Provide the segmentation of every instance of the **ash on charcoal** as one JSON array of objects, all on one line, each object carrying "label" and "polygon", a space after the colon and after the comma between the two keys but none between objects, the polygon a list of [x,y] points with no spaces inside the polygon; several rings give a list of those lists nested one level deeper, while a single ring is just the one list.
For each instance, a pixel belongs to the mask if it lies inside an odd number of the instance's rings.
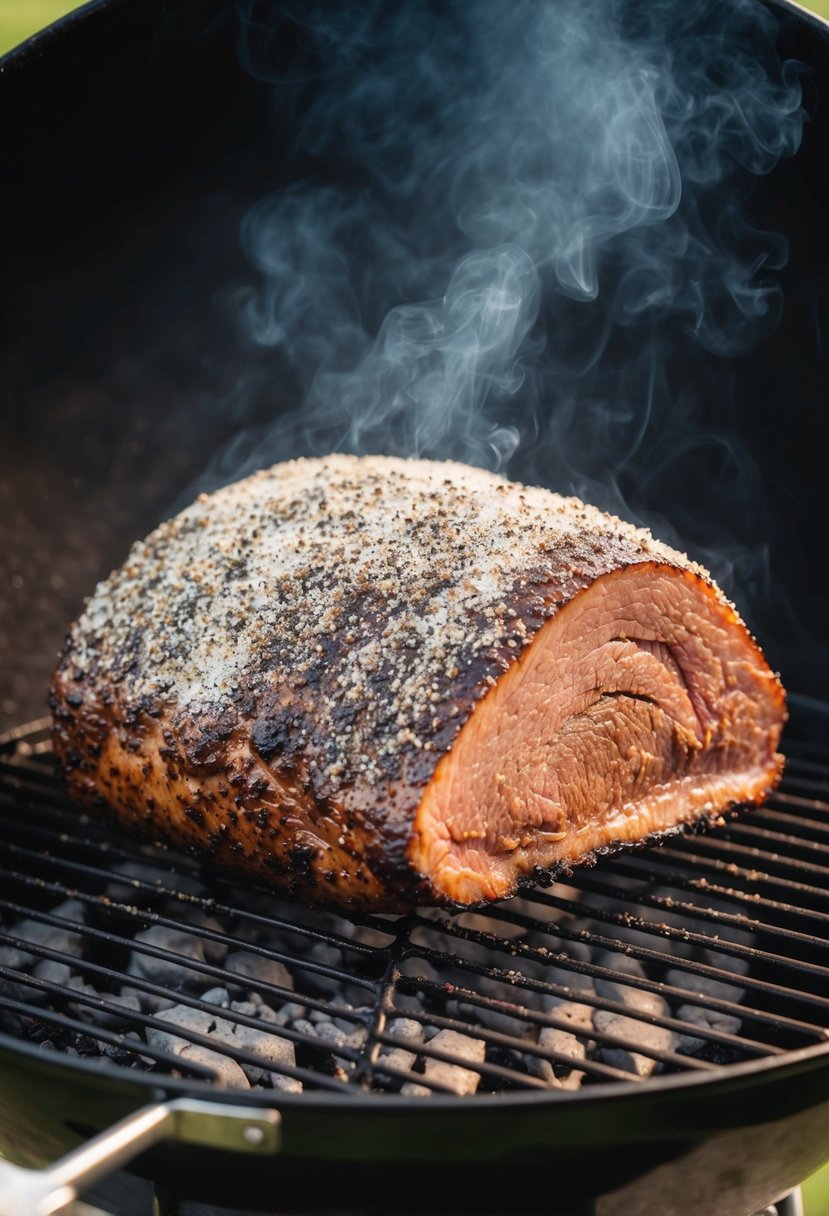
[{"label": "ash on charcoal", "polygon": [[402,1071],[410,1071],[414,1068],[417,1058],[417,1053],[424,1037],[422,1025],[413,1019],[403,1017],[392,1020],[388,1026],[386,1033],[412,1046],[384,1045],[378,1057],[377,1066],[381,1071],[384,1065]]},{"label": "ash on charcoal", "polygon": [[294,1068],[296,1064],[294,1044],[270,1032],[239,1024],[224,1023],[217,1032],[222,1040],[251,1052],[263,1059],[260,1068],[244,1062],[241,1066],[251,1085],[260,1084],[269,1084],[274,1088],[286,1092],[296,1093],[302,1091],[302,1082],[274,1070],[285,1067]]},{"label": "ash on charcoal", "polygon": [[245,990],[255,987],[258,982],[292,990],[294,986],[293,977],[282,962],[265,956],[249,952],[238,951],[228,955],[225,961],[226,969],[239,975],[246,982],[240,983],[239,988]]},{"label": "ash on charcoal", "polygon": [[[426,1056],[424,1060],[423,1079],[447,1087],[459,1095],[475,1094],[482,1078],[478,1072],[460,1065]],[[441,1030],[431,1039],[430,1046],[474,1063],[484,1063],[486,1046],[484,1041],[448,1029]],[[432,1092],[429,1087],[406,1081],[400,1092],[409,1096],[428,1096]]]},{"label": "ash on charcoal", "polygon": [[527,1037],[531,1030],[527,1022],[515,1017],[496,1008],[474,1005],[463,1002],[447,1002],[447,1012],[451,1017],[455,1012],[460,1017],[472,1024],[476,1024],[487,1027],[500,1033],[519,1038]]},{"label": "ash on charcoal", "polygon": [[[710,997],[735,1003],[741,1002],[744,996],[744,989],[721,979],[673,968],[666,972],[665,983],[686,992],[691,996]],[[730,959],[730,963],[740,963],[742,960]]]},{"label": "ash on charcoal", "polygon": [[[588,1058],[595,1008],[586,1004],[555,998],[546,998],[545,1005],[549,1013],[572,1029],[549,1026],[542,1027],[539,1033],[538,1044],[542,1049],[568,1057],[575,1065]],[[532,1056],[530,1060],[533,1071],[552,1087],[573,1090],[580,1088],[585,1076],[584,1072],[575,1067],[569,1068],[560,1062]]]},{"label": "ash on charcoal", "polygon": [[651,1075],[658,1066],[658,1061],[635,1050],[638,1046],[645,1051],[667,1051],[676,1049],[676,1035],[669,1029],[639,1020],[635,1015],[665,1016],[669,1014],[668,1004],[658,994],[603,979],[596,979],[596,994],[603,999],[622,1003],[630,1009],[632,1017],[615,1011],[596,1009],[593,1014],[593,1027],[597,1032],[625,1039],[630,1046],[599,1045],[601,1057],[608,1064],[644,1077]]},{"label": "ash on charcoal", "polygon": [[67,964],[49,959],[42,959],[32,970],[32,975],[48,983],[68,986],[73,975],[71,967]]},{"label": "ash on charcoal", "polygon": [[250,1052],[261,1059],[261,1065],[239,1063],[219,1051],[214,1051],[200,1044],[195,1044],[171,1031],[151,1027],[147,1029],[147,1041],[149,1045],[180,1057],[185,1061],[207,1064],[218,1072],[219,1084],[246,1088],[253,1084],[269,1083],[288,1092],[297,1092],[302,1088],[299,1082],[274,1072],[274,1068],[295,1066],[294,1048],[292,1043],[269,1032],[232,1022],[211,1012],[180,1005],[164,1011],[158,1016],[173,1026],[214,1038],[218,1046],[222,1044]]},{"label": "ash on charcoal", "polygon": [[226,988],[219,987],[215,987],[201,994],[201,999],[210,1004],[227,1009],[230,1005],[230,995]]},{"label": "ash on charcoal", "polygon": [[120,1007],[118,1011],[101,1009],[95,1005],[84,1002],[70,1002],[69,1008],[72,1013],[86,1021],[106,1028],[117,1027],[129,1023],[133,1014],[140,1011],[140,1003],[134,993],[119,995],[108,993],[100,993],[80,976],[72,975],[66,985],[85,996],[95,999],[102,997],[108,1002]]},{"label": "ash on charcoal", "polygon": [[191,988],[204,978],[203,973],[187,965],[187,959],[196,964],[208,962],[219,964],[226,953],[226,948],[217,943],[208,943],[204,938],[162,925],[153,925],[148,929],[137,933],[134,940],[137,946],[147,945],[174,957],[158,957],[134,948],[127,970],[129,975],[149,980],[154,983],[175,989]]},{"label": "ash on charcoal", "polygon": [[[83,939],[81,935],[67,928],[52,925],[30,918],[25,918],[13,923],[5,932],[27,944],[44,947],[72,958],[81,958],[83,949]],[[22,973],[33,972],[35,968],[51,962],[25,950],[25,946],[0,945],[0,965]],[[13,999],[25,1002],[40,1002],[46,999],[46,994],[32,987],[0,976],[0,992]],[[85,916],[84,904],[74,899],[66,899],[49,910],[49,914],[83,924]],[[51,972],[51,978],[60,983],[65,981],[54,978],[66,972]],[[40,978],[49,978],[49,972]],[[52,963],[52,967],[65,965]]]},{"label": "ash on charcoal", "polygon": [[[309,969],[303,971],[303,985],[311,994],[326,996],[342,995],[347,979],[347,975],[337,976],[328,976]],[[345,969],[342,951],[336,946],[321,942],[315,942],[308,951],[306,957],[310,961],[341,972]]]},{"label": "ash on charcoal", "polygon": [[[264,1005],[265,1012],[260,1012],[259,1016],[265,1020],[270,1020],[280,1025],[292,1024],[299,1020],[307,1017],[308,1011],[306,1006],[295,1002],[288,1002],[275,1009]],[[261,1000],[260,994],[253,992],[247,995],[255,1004],[257,996]]]}]

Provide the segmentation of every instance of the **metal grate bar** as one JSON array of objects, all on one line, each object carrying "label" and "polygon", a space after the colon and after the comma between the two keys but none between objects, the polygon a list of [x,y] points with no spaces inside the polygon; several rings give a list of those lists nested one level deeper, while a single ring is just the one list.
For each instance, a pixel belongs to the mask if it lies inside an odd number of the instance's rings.
[{"label": "metal grate bar", "polygon": [[[705,1060],[684,1056],[670,1050],[664,1050],[645,1043],[635,1042],[628,1037],[593,1028],[588,1032],[583,1032],[579,1037],[590,1039],[611,1047],[618,1047],[666,1063],[703,1071],[712,1069],[716,1066]],[[548,1057],[551,1053],[535,1044],[529,1044],[519,1038],[481,1025],[474,1028],[475,1036],[485,1041],[516,1050],[521,1050],[540,1057]],[[415,1010],[409,1014],[413,1019],[442,1028],[468,1032],[470,1026],[460,1019],[434,1013]],[[561,1019],[551,1017],[543,1024],[574,1034],[572,1025]],[[675,1023],[676,1028],[685,1034],[689,1033],[689,1023]],[[556,1053],[554,1057],[573,1066],[573,1060]],[[617,1077],[630,1075],[621,1070],[615,1070]],[[627,1017],[630,1013],[629,1007],[623,1006]],[[380,1035],[384,1041],[390,1036]],[[651,1022],[648,1018],[648,1024],[663,1024]],[[605,1009],[605,1005],[601,1003],[600,1008]]]},{"label": "metal grate bar", "polygon": [[[713,882],[701,876],[691,867],[667,869],[655,876],[652,866],[640,858],[621,856],[614,861],[614,873],[626,875],[644,885],[635,891],[637,902],[642,905],[657,906],[674,911],[682,907],[681,901],[663,893],[662,889],[668,888],[686,893],[699,893],[712,898],[720,897],[732,905],[746,902],[753,912],[760,911],[787,921],[813,922],[819,926],[829,926],[829,913],[763,897],[753,890],[740,890]],[[710,919],[719,920],[724,916],[733,918],[734,926],[756,924],[761,931],[769,929],[781,933],[787,940],[790,932],[786,925],[754,920],[742,913],[731,914],[712,908]],[[609,889],[618,897],[618,885],[607,884],[595,871],[586,870],[578,876],[581,890],[593,892]],[[824,947],[829,947],[826,937],[813,934],[802,934],[808,941],[820,943]],[[656,878],[660,889],[654,896],[648,896],[643,887],[653,884]],[[758,878],[755,874],[751,882],[757,884]],[[781,884],[785,889],[790,890],[790,884]],[[688,905],[697,911],[699,905]]]},{"label": "metal grate bar", "polygon": [[[133,951],[215,979],[229,982],[233,988],[243,985],[245,977],[238,972],[143,942],[139,942],[110,931],[99,930],[62,917],[29,909],[8,900],[0,899],[0,908],[58,928],[64,928],[86,938],[129,949]],[[281,954],[260,951],[266,957],[276,958],[280,962],[289,961],[315,973],[339,980],[345,980],[350,985],[363,987],[373,994],[377,987],[376,983],[337,969],[324,967]],[[298,995],[295,990],[276,985],[264,980],[257,980],[257,987],[278,999],[295,1001]],[[25,952],[32,952],[33,947],[23,938],[0,932],[0,940]],[[112,904],[113,909],[141,921],[144,917],[124,905]],[[166,926],[179,928],[179,922],[169,921]],[[182,931],[195,935],[189,927],[181,925]],[[124,979],[130,983],[134,977],[130,975]],[[66,961],[66,955],[61,955],[58,961]],[[81,898],[80,893],[75,892],[75,898]],[[246,952],[251,948],[244,942]],[[164,995],[171,995],[168,987]]]},{"label": "metal grate bar", "polygon": [[[306,928],[299,922],[291,922],[220,903],[214,899],[174,890],[165,890],[147,881],[120,875],[102,867],[92,866],[64,857],[54,857],[0,840],[0,854],[5,852],[19,860],[37,861],[41,865],[52,868],[68,870],[71,874],[103,879],[147,893],[156,898],[160,896],[200,909],[211,914],[239,918],[271,929],[276,928],[325,944],[335,944],[356,954],[375,955],[380,948],[360,943],[335,933]],[[20,872],[9,872],[9,877],[21,882],[37,885],[41,889],[81,898],[100,904],[101,896],[85,896],[76,889],[63,883],[34,880]],[[190,925],[187,931],[203,936],[210,936],[208,930]],[[136,909],[110,901],[111,906],[137,915]],[[371,928],[380,923],[367,918],[359,920],[354,921]],[[148,909],[142,909],[140,914],[150,919],[160,919]],[[239,938],[231,938],[232,944],[239,946]]]},{"label": "metal grate bar", "polygon": [[[784,1049],[766,1044],[760,1044],[748,1038],[677,1018],[661,1018],[654,1014],[650,1023],[729,1048],[744,1054],[760,1057],[785,1054]],[[474,1005],[489,1012],[496,1011],[519,1020],[573,1032],[569,1023],[546,1012],[489,996],[485,997],[473,990],[454,984],[452,990],[453,997],[460,1002]],[[629,1007],[620,1002],[603,999],[589,991],[581,990],[575,992],[565,986],[560,986],[560,996],[564,999],[574,1000],[598,1009],[630,1016]],[[445,987],[420,976],[404,976],[401,980],[401,990],[422,992],[436,997],[445,996]],[[708,1006],[708,1000],[696,994],[685,993],[686,998],[693,995]],[[418,1016],[413,1012],[398,1011],[401,1016]],[[731,1004],[731,1008],[745,1012],[742,1007]],[[631,1040],[624,1040],[623,1045],[630,1048]],[[667,986],[660,986],[659,991],[668,991]],[[688,1058],[683,1056],[683,1064],[687,1064]],[[593,1031],[586,1037],[593,1037]]]},{"label": "metal grate bar", "polygon": [[[319,1073],[271,1061],[212,1037],[141,1011],[125,1011],[124,1007],[101,996],[94,996],[56,982],[14,972],[11,968],[0,966],[0,974],[17,984],[23,984],[64,1001],[117,1016],[123,1021],[154,1028],[209,1048],[218,1056],[225,1055],[258,1068],[292,1077],[317,1086],[339,1090],[349,1088],[342,1083]],[[268,1033],[270,1025],[248,1015],[209,1003],[188,992],[176,992],[177,1003],[212,1014],[216,1017]],[[129,1045],[129,1040],[113,1035],[105,1029],[87,1022],[76,1023],[69,1018],[75,1028],[82,1026],[85,1036],[114,1042],[119,1046]],[[329,1050],[318,1040],[281,1026],[278,1033],[272,1032],[276,1038],[285,1038],[317,1051]],[[129,976],[123,986],[162,997],[170,996],[169,988]],[[172,1063],[174,1067],[189,1066],[187,1061],[152,1048],[146,1043],[136,1044],[137,1054],[157,1057]],[[83,972],[112,980],[119,979],[119,972],[83,961]],[[33,944],[28,947],[30,953],[56,961],[63,961],[65,955]],[[356,1060],[358,1054],[351,1048],[344,1046],[337,1049],[337,1055]],[[29,1017],[40,1018],[44,1012],[40,1006],[23,1006]],[[5,941],[6,935],[0,933],[0,941]]]},{"label": "metal grate bar", "polygon": [[[323,1074],[271,1061],[243,1048],[234,1046],[188,1027],[182,1027],[151,1015],[136,1012],[131,1016],[137,1023],[172,1034],[195,1045],[204,1047],[218,1057],[223,1056],[251,1067],[305,1081],[317,1087],[329,1088],[338,1091],[348,1090],[349,1086]],[[88,1038],[110,1042],[119,1047],[133,1048],[136,1055],[152,1057],[159,1062],[166,1061],[177,1070],[187,1071],[196,1066],[185,1058],[153,1049],[146,1043],[134,1043],[104,1030],[55,1011],[14,1001],[0,995],[0,1003],[17,1006],[16,1010],[30,1017],[41,1018],[48,1012],[50,1016],[46,1020],[63,1029],[72,1029]],[[76,1004],[87,1005],[84,995],[56,983],[39,981],[36,977],[26,977],[25,983]],[[201,1001],[194,1001],[192,1006],[223,1020],[228,1011]],[[210,1080],[216,1080],[215,1070],[205,1066]],[[322,1050],[321,1043],[310,1040],[308,1044]],[[254,1023],[254,1028],[262,1031],[262,1022]],[[347,1055],[347,1049],[338,1049],[337,1054]],[[119,1009],[114,1003],[105,1002],[112,1009]],[[229,1021],[241,1016],[232,1012]]]},{"label": "metal grate bar", "polygon": [[[536,980],[511,970],[507,971],[492,968],[486,972],[487,978],[547,996],[556,996],[626,1017],[631,1017],[630,1007],[623,1002],[599,996],[588,990],[573,990],[564,984]],[[739,1036],[726,1040],[720,1040],[718,1035],[703,1036],[696,1023],[657,1014],[647,1014],[640,1011],[635,1014],[636,1019],[652,1025],[697,1037],[708,1037],[729,1046],[735,1046],[734,1039],[738,1042],[741,1051],[749,1050],[752,1055],[770,1055],[783,1054],[783,1048],[767,1043],[762,1043]],[[662,995],[671,991],[671,986],[645,980],[636,982],[632,977],[622,977],[611,969],[585,964],[580,973]],[[698,992],[679,992],[686,1004],[704,1005],[708,1008],[720,1008],[712,1003],[714,999]],[[724,1002],[729,1007],[720,1011],[744,1014],[744,1020],[766,1021],[769,1015],[758,1015],[758,1011],[745,1009],[739,1004]],[[414,991],[430,982],[426,977],[413,975],[401,978],[401,991]],[[807,1023],[795,1023],[796,1029],[809,1033],[810,1041],[822,1041],[827,1032]],[[458,969],[480,974],[476,965],[468,960],[453,959],[453,965]],[[490,1008],[480,1001],[481,1008]],[[528,1010],[524,1017],[531,1016]]]},{"label": "metal grate bar", "polygon": [[793,753],[792,749],[799,749],[798,740],[789,740],[787,748],[788,757],[786,767],[786,775],[788,780],[794,775],[811,775],[821,782],[824,787],[829,787],[829,773],[824,759],[818,758],[812,758],[806,753],[801,754]]},{"label": "metal grate bar", "polygon": [[[823,800],[798,796],[791,793],[778,792],[768,804],[753,811],[752,818],[766,820],[771,818],[789,828],[795,825],[805,828],[809,832],[816,832],[821,835],[829,835],[829,825],[825,821],[825,817],[829,812],[829,805]],[[789,807],[795,808],[803,814],[796,815],[784,808]],[[809,816],[809,810],[815,813]]]},{"label": "metal grate bar", "polygon": [[[710,1008],[778,1028],[801,1032],[812,1041],[825,1039],[826,1031],[823,1026],[718,998],[694,989],[682,990],[661,982],[623,973],[595,963],[589,963],[567,956],[555,956],[555,965],[577,973],[618,983],[658,994],[680,995],[685,1003],[703,1003]],[[565,985],[547,981],[539,981],[514,970],[507,970],[468,959],[443,954],[424,945],[412,947],[409,953],[418,955],[427,960],[437,960],[472,972],[486,978],[494,979],[541,993],[573,998],[573,991]],[[691,977],[706,976],[720,980],[733,988],[747,988],[746,978],[676,956],[656,956],[660,963],[669,962],[674,969],[687,971]],[[654,955],[653,951],[643,951],[605,938],[601,944],[631,957]],[[751,986],[760,991],[770,988],[776,995],[777,987],[756,982]],[[497,938],[490,938],[490,948],[496,951],[504,949]],[[571,940],[578,940],[578,934],[571,934]]]},{"label": "metal grate bar", "polygon": [[[765,937],[776,938],[788,943],[798,943],[820,952],[829,951],[829,941],[824,937],[760,920],[743,913],[733,913],[711,907],[704,906],[659,893],[651,894],[645,891],[636,891],[636,900],[639,905],[667,912],[673,915],[682,914],[691,920],[725,926]],[[579,884],[581,890],[618,900],[618,887],[593,871],[580,875]],[[641,924],[625,921],[632,928],[641,929]],[[655,932],[657,927],[649,924],[648,931]],[[820,918],[829,923],[829,914]],[[752,900],[752,911],[756,906]]]},{"label": "metal grate bar", "polygon": [[[152,1047],[148,1043],[132,1041],[112,1031],[95,1027],[56,1011],[30,1005],[25,1002],[11,998],[0,992],[0,1007],[19,1016],[43,1021],[61,1030],[74,1032],[92,1040],[97,1040],[137,1056],[144,1056],[171,1069],[180,1070],[191,1075],[212,1081],[216,1079],[216,1071],[196,1062],[182,1060],[171,1054]],[[24,980],[15,978],[16,983],[27,983],[31,986],[40,988],[41,984],[31,976]],[[7,979],[11,969],[0,966],[0,975]],[[43,991],[48,987],[43,985]]]},{"label": "metal grate bar", "polygon": [[[545,891],[535,891],[529,898],[534,902],[581,917],[704,948],[747,961],[772,962],[829,981],[829,968],[773,954],[685,929],[649,922],[633,914],[597,908]],[[656,952],[650,948],[590,933],[590,940],[607,949],[645,960],[671,965],[680,963],[681,959]],[[723,968],[694,962],[693,969],[723,982],[782,993],[795,991],[782,985],[740,976]],[[539,924],[521,913],[502,908],[501,915],[509,923],[537,929]],[[574,931],[561,922],[556,922],[553,934],[576,942],[584,936],[581,930]],[[519,943],[516,952],[544,961],[546,951],[542,948]],[[797,990],[797,997],[829,1009],[829,998]],[[463,929],[457,924],[448,929],[443,921],[442,930],[463,936]],[[498,939],[489,935],[489,945],[497,948]]]},{"label": "metal grate bar", "polygon": [[[655,850],[646,858],[640,854],[631,853],[625,859],[627,863],[637,865],[646,878],[650,878],[652,867],[670,863],[687,863],[699,876],[697,881],[705,881],[704,874],[709,873],[727,876],[730,880],[743,880],[761,887],[789,892],[807,899],[812,898],[824,903],[829,903],[829,894],[825,888],[811,885],[769,874],[767,870],[762,872],[754,868],[745,868],[718,858],[692,853],[689,848],[672,847],[666,844]],[[735,890],[733,886],[724,889],[731,899],[753,898]]]},{"label": "metal grate bar", "polygon": [[[627,853],[575,874],[566,884],[472,914],[419,913],[410,917],[337,916],[261,902],[271,898],[262,884],[206,875],[195,858],[140,845],[68,806],[54,775],[47,736],[23,730],[0,757],[0,919],[0,1011],[22,1021],[23,1032],[78,1041],[83,1054],[107,1049],[137,1067],[202,1076],[222,1084],[220,1071],[151,1049],[142,1036],[153,1027],[249,1068],[338,1093],[417,1086],[412,1092],[456,1093],[460,1074],[483,1092],[550,1088],[551,1068],[577,1074],[588,1085],[647,1079],[616,1065],[624,1052],[662,1071],[709,1073],[734,1060],[784,1055],[791,1047],[827,1039],[826,926],[829,921],[829,771],[818,748],[802,748],[788,766],[783,789],[770,803],[716,833],[683,837],[643,854]],[[296,1065],[157,1016],[151,1001],[164,999],[294,1044]],[[254,1005],[232,1009],[203,1000],[202,992],[215,985],[243,994],[250,989],[285,1021],[263,1021]],[[287,968],[291,984],[221,966],[222,953],[237,949],[266,966]],[[9,961],[9,946],[28,959],[64,962],[83,983],[77,988]],[[190,957],[169,941],[135,941],[135,933],[154,927],[221,952],[209,961]],[[124,959],[142,958],[181,969],[185,987],[127,972]],[[547,998],[574,1002],[617,1019],[574,1027]],[[574,1035],[588,1047],[584,1060],[573,1060],[544,1029]],[[49,946],[47,929],[78,936],[83,948],[68,954]],[[411,1042],[393,1031],[395,1017],[422,1028]],[[121,989],[141,997],[141,1010],[123,1007],[112,994]],[[452,1034],[476,1040],[475,1053],[455,1052]],[[78,901],[77,921],[54,910],[65,899]],[[662,998],[650,1005],[627,1000],[633,990]],[[133,1039],[97,1021],[117,1018]],[[693,1011],[713,1016],[699,1025]]]},{"label": "metal grate bar", "polygon": [[759,841],[762,846],[770,852],[784,848],[791,860],[798,860],[803,854],[803,860],[807,861],[814,855],[818,860],[809,863],[829,875],[829,846],[817,840],[807,840],[800,836],[761,827],[751,823],[734,821],[725,830],[726,839],[738,842],[742,841],[755,842]]},{"label": "metal grate bar", "polygon": [[[787,789],[790,793],[781,795],[778,791],[774,800],[787,801],[793,791],[800,791],[804,794],[811,794],[825,797],[829,788],[829,782],[824,771],[821,779],[815,776],[807,771],[802,773],[790,772],[787,778]],[[821,771],[817,765],[812,766],[814,772]]]},{"label": "metal grate bar", "polygon": [[739,859],[738,863],[751,870],[761,869],[771,874],[784,875],[797,881],[806,876],[813,877],[822,885],[822,892],[826,898],[827,867],[812,863],[802,858],[790,858],[775,852],[767,852],[760,848],[743,845],[728,838],[725,829],[715,835],[699,834],[693,837],[694,849],[701,849],[706,853],[722,860]]}]

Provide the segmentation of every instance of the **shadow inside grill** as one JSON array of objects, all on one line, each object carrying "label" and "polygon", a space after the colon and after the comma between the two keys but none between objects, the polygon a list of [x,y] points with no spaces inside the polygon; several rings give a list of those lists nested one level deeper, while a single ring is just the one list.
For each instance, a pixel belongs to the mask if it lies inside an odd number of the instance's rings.
[{"label": "shadow inside grill", "polygon": [[201,1079],[229,1088],[266,1087],[289,1093],[356,1090],[420,1096],[526,1090],[573,1090],[679,1072],[700,1072],[822,1041],[829,1023],[829,896],[829,770],[816,749],[794,745],[782,789],[764,806],[712,833],[691,835],[576,871],[571,880],[474,914],[424,910],[410,917],[335,916],[283,903],[259,886],[206,874],[187,856],[139,845],[80,814],[65,802],[55,778],[47,734],[44,726],[8,737],[0,758],[0,1030],[65,1054],[99,1058],[123,1068]]}]

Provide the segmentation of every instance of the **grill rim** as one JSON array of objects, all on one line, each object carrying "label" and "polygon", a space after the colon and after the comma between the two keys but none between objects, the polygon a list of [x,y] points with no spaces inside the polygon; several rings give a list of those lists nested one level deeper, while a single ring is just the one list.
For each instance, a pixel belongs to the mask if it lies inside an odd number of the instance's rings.
[{"label": "grill rim", "polygon": [[[494,1093],[452,1094],[434,1090],[427,1100],[396,1092],[377,1093],[353,1086],[342,1092],[324,1089],[308,1089],[295,1093],[274,1089],[250,1089],[224,1088],[213,1081],[154,1073],[144,1073],[115,1064],[105,1057],[87,1058],[24,1040],[0,1031],[0,1057],[31,1060],[56,1072],[118,1086],[154,1100],[187,1097],[236,1105],[240,1103],[259,1109],[334,1112],[351,1109],[367,1113],[449,1113],[515,1109],[589,1103],[615,1098],[623,1102],[638,1095],[640,1100],[700,1086],[729,1086],[769,1072],[775,1080],[807,1070],[829,1054],[829,1026],[823,1030],[825,1041],[698,1070],[690,1070],[628,1081],[617,1080],[611,1085],[587,1086],[576,1090],[519,1088]],[[51,717],[42,717],[0,733],[0,751],[51,728]]]},{"label": "grill rim", "polygon": [[754,1077],[756,1073],[773,1072],[776,1080],[808,1070],[813,1061],[829,1054],[829,1029],[826,1042],[790,1050],[781,1055],[717,1066],[709,1070],[655,1076],[643,1081],[619,1081],[607,1086],[590,1086],[574,1091],[552,1089],[507,1091],[469,1095],[435,1092],[427,1099],[396,1093],[374,1093],[353,1088],[343,1094],[325,1090],[308,1090],[298,1094],[270,1089],[246,1090],[219,1087],[215,1083],[122,1069],[106,1060],[77,1057],[20,1040],[0,1032],[0,1054],[20,1055],[72,1073],[79,1072],[91,1080],[98,1078],[146,1093],[155,1101],[185,1096],[232,1105],[248,1105],[260,1109],[334,1112],[350,1107],[373,1113],[402,1111],[427,1115],[431,1111],[454,1114],[463,1109],[471,1113],[494,1109],[599,1102],[605,1108],[609,1099],[624,1100],[639,1095],[643,1101],[658,1094],[705,1085],[728,1085]]}]

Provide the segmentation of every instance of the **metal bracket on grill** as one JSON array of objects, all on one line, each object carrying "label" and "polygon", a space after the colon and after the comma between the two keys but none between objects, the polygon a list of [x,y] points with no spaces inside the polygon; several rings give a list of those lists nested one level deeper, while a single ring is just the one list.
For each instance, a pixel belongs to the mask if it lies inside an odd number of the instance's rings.
[{"label": "metal bracket on grill", "polygon": [[280,1114],[274,1110],[258,1110],[204,1101],[181,1099],[142,1108],[45,1169],[31,1170],[0,1161],[0,1216],[51,1216],[65,1208],[86,1188],[138,1156],[141,1152],[164,1140],[250,1154],[265,1155],[277,1153],[280,1145]]}]

